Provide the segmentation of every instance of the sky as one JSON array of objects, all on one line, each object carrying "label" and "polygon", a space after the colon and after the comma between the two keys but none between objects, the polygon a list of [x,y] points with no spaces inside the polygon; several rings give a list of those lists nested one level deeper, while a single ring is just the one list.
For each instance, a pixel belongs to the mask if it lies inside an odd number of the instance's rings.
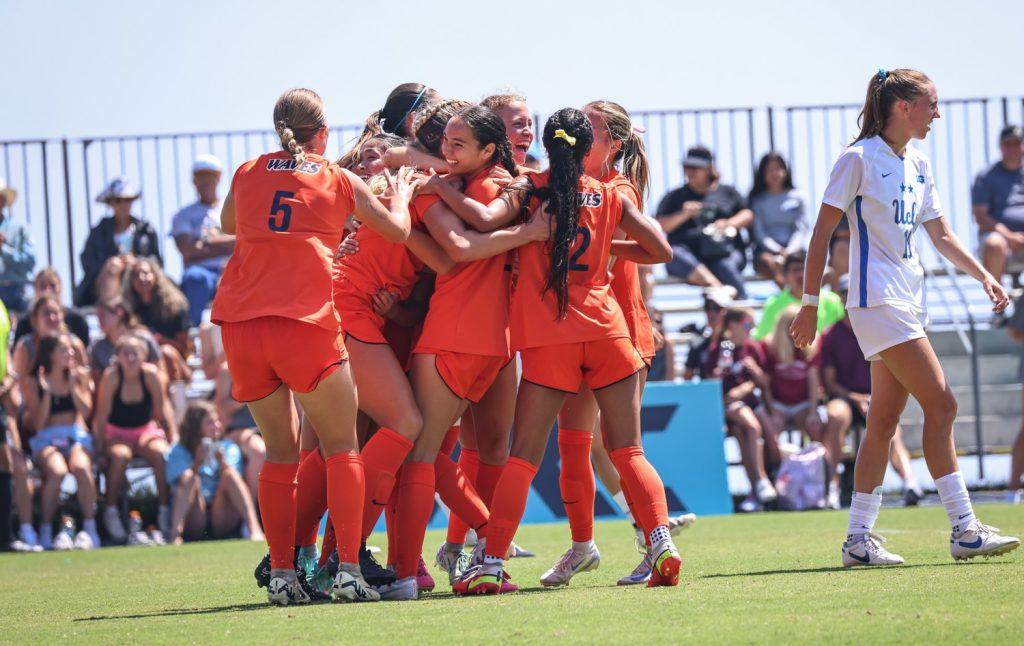
[{"label": "sky", "polygon": [[543,113],[598,98],[611,98],[632,109],[813,104],[859,101],[871,73],[881,67],[915,66],[932,76],[942,97],[1018,95],[1024,90],[1020,25],[1024,23],[1024,2],[1014,0],[975,1],[744,2],[552,1],[350,2],[195,1],[143,2],[48,0],[1,0],[4,92],[0,105],[0,140],[267,128],[275,98],[286,88],[307,85],[323,95],[332,124],[361,123],[397,83],[425,81],[446,96],[476,99],[504,87],[525,93],[533,109]]}]

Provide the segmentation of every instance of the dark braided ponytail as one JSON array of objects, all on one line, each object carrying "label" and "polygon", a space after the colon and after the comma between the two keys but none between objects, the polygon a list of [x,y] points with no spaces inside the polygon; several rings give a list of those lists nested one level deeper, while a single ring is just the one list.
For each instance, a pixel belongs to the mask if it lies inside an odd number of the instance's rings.
[{"label": "dark braided ponytail", "polygon": [[440,156],[440,147],[445,128],[450,118],[471,104],[466,101],[455,99],[448,99],[428,106],[418,112],[413,122],[411,135],[420,146],[431,155]]},{"label": "dark braided ponytail", "polygon": [[490,161],[501,166],[514,177],[518,175],[518,170],[512,155],[511,145],[507,135],[504,123],[493,109],[480,105],[467,107],[456,115],[472,132],[481,148],[491,144],[495,144],[495,151]]},{"label": "dark braided ponytail", "polygon": [[583,160],[593,145],[593,132],[589,121],[583,112],[573,108],[564,108],[554,113],[546,122],[543,133],[542,142],[549,159],[549,177],[547,189],[536,192],[539,198],[547,201],[553,229],[548,242],[551,264],[545,290],[553,290],[557,298],[559,319],[564,318],[568,308],[568,286],[569,256],[578,234],[579,211],[582,205],[579,190],[579,182],[583,172]]}]

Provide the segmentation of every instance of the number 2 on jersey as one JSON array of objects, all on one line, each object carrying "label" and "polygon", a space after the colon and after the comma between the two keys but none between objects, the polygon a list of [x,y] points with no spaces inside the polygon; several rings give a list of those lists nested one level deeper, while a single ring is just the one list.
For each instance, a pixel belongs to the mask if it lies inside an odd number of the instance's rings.
[{"label": "number 2 on jersey", "polygon": [[267,222],[270,230],[277,232],[287,232],[290,226],[291,212],[291,205],[282,202],[281,200],[294,198],[295,192],[283,191],[280,190],[275,192],[270,211],[270,217]]},{"label": "number 2 on jersey", "polygon": [[589,271],[589,265],[585,263],[579,263],[578,261],[586,252],[591,242],[591,232],[585,227],[579,226],[577,230],[577,236],[582,236],[582,240],[580,246],[570,258],[569,271]]}]

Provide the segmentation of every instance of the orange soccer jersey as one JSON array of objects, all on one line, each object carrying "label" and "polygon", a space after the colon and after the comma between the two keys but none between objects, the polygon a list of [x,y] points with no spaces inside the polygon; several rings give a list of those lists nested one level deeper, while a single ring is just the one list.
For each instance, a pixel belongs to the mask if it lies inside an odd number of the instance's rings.
[{"label": "orange soccer jersey", "polygon": [[[644,359],[649,361],[656,353],[652,323],[645,304],[640,286],[638,267],[636,263],[622,259],[616,259],[611,270],[611,289],[622,310],[635,347]],[[630,181],[614,170],[601,180],[627,195],[639,209],[643,206],[639,192]]]},{"label": "orange soccer jersey", "polygon": [[[559,319],[556,294],[545,289],[551,263],[548,242],[533,242],[519,248],[519,272],[517,288],[513,295],[510,316],[513,348],[519,349],[630,336],[621,308],[611,292],[608,268],[611,241],[621,219],[621,200],[614,188],[588,176],[581,176],[579,187],[583,205],[579,213],[577,238],[569,254],[568,295],[568,308],[564,319]],[[535,188],[547,187],[548,176],[547,172],[530,176]]]},{"label": "orange soccer jersey", "polygon": [[285,151],[263,155],[242,165],[236,172],[232,182],[236,219],[236,242],[234,251],[226,266],[212,306],[212,320],[218,324],[245,321],[267,316],[276,316],[306,322],[334,331],[339,330],[339,318],[333,304],[332,267],[333,254],[341,240],[346,216],[354,210],[353,188],[343,171],[320,155],[309,155],[306,162],[299,164]]}]

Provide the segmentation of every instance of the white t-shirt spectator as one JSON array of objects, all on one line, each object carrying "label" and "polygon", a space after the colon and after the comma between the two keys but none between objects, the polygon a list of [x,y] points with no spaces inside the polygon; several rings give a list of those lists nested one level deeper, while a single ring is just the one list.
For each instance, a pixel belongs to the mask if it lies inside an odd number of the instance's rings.
[{"label": "white t-shirt spectator", "polygon": [[850,267],[850,285],[847,308],[870,307],[886,304],[907,306],[923,310],[923,271],[918,255],[914,234],[922,223],[943,215],[929,161],[923,153],[908,144],[903,157],[899,157],[881,137],[875,136],[852,145],[843,152],[833,167],[822,202],[845,211],[851,222]]},{"label": "white t-shirt spectator", "polygon": [[[220,230],[220,219],[221,205],[220,201],[210,206],[198,201],[183,208],[174,215],[170,235],[173,238],[179,235],[187,235],[197,239],[203,239],[210,230]],[[207,259],[192,264],[198,264],[218,272],[222,271],[231,254]]]}]

